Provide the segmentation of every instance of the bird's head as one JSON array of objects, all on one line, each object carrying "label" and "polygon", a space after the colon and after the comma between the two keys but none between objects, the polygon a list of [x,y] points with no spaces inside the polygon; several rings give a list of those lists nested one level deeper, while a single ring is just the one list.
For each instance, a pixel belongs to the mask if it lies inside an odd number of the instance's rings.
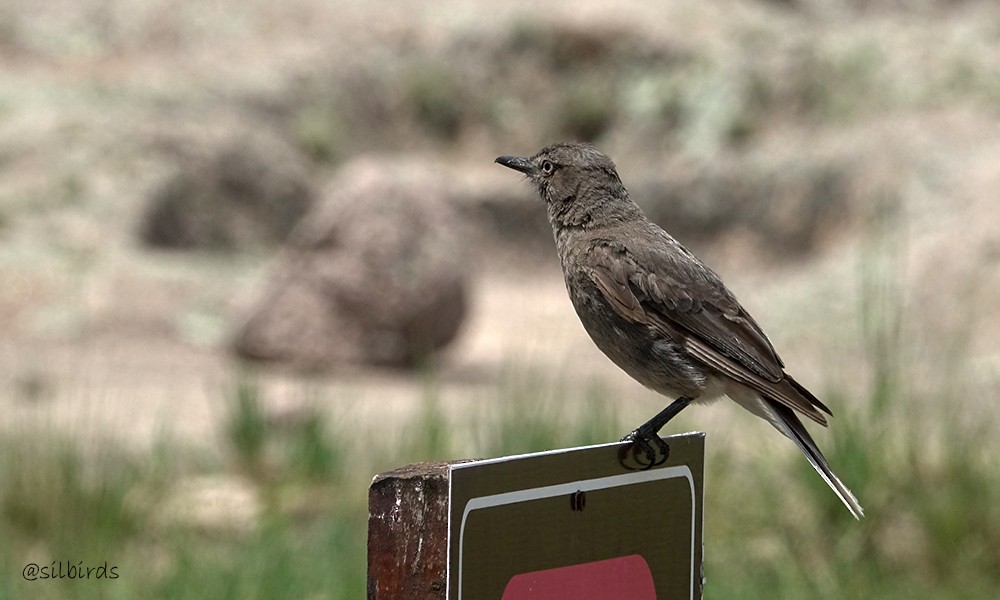
[{"label": "bird's head", "polygon": [[536,187],[540,196],[547,204],[550,220],[554,226],[582,226],[603,225],[638,211],[618,175],[616,167],[612,160],[588,143],[557,143],[544,148],[531,157],[501,156],[495,162],[523,173]]}]

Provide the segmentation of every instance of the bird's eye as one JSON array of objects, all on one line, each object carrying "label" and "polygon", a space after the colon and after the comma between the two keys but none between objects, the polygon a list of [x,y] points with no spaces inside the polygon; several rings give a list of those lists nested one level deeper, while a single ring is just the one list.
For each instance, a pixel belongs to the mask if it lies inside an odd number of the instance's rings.
[{"label": "bird's eye", "polygon": [[542,173],[546,175],[550,175],[554,171],[555,167],[553,163],[548,160],[544,160],[541,164],[540,168]]}]

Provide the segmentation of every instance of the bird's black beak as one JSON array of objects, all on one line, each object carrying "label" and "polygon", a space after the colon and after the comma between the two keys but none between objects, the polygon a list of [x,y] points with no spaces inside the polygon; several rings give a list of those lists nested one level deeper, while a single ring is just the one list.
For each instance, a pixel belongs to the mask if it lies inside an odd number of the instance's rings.
[{"label": "bird's black beak", "polygon": [[501,156],[496,158],[495,162],[512,169],[523,173],[529,176],[534,175],[534,167],[529,158],[523,157]]}]

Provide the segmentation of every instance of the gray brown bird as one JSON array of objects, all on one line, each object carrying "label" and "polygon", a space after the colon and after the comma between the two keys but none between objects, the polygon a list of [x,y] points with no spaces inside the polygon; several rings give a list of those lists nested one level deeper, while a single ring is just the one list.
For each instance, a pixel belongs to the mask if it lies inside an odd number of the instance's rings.
[{"label": "gray brown bird", "polygon": [[548,146],[531,157],[499,156],[495,162],[525,174],[546,204],[571,302],[591,339],[620,368],[647,387],[675,400],[664,410],[622,439],[631,442],[634,455],[646,454],[648,467],[654,464],[657,449],[664,455],[668,449],[658,433],[665,423],[691,403],[704,403],[727,396],[756,416],[763,418],[798,445],[806,458],[857,519],[864,511],[850,490],[838,479],[797,415],[797,412],[826,427],[830,409],[783,370],[785,366],[762,330],[715,273],[665,231],[646,218],[621,181],[614,163],[590,144],[560,143]]}]

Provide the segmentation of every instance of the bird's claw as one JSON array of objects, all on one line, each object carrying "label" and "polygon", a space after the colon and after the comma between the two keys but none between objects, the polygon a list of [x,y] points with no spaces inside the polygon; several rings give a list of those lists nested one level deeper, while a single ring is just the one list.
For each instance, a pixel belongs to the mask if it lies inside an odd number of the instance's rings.
[{"label": "bird's claw", "polygon": [[[631,442],[630,445],[621,446],[618,453],[619,462],[623,468],[630,470],[648,470],[663,464],[668,460],[670,451],[668,443],[655,433],[643,432],[641,428],[633,431],[621,439],[622,442]],[[631,462],[638,465],[638,467],[630,466],[628,459],[631,454]]]}]

